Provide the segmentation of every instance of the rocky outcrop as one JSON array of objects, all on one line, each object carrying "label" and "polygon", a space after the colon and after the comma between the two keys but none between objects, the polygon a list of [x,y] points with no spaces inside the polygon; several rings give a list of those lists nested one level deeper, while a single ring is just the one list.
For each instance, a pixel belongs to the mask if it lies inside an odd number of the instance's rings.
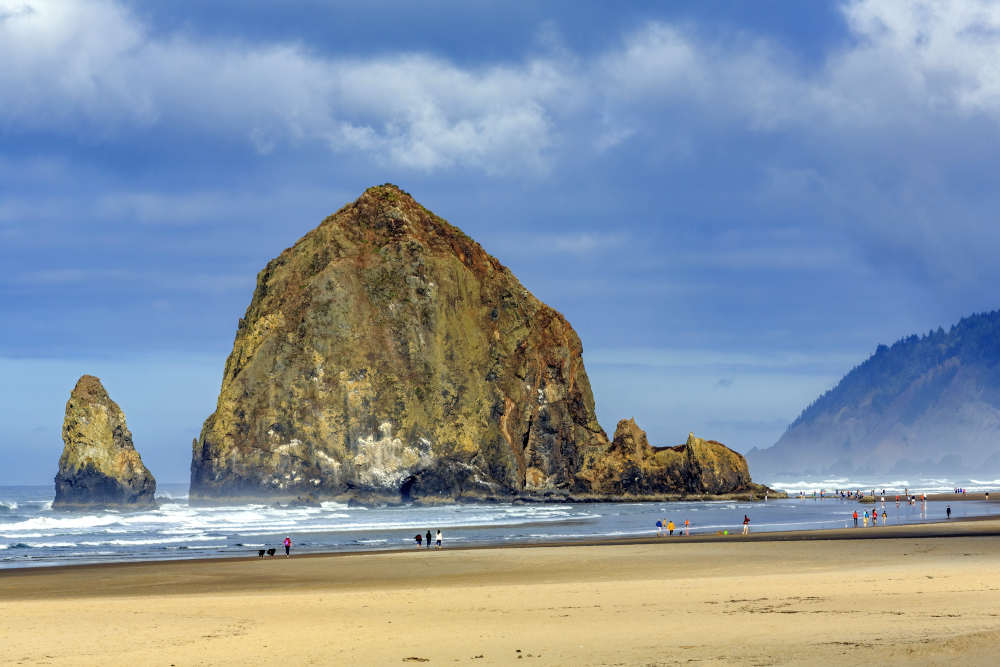
[{"label": "rocky outcrop", "polygon": [[743,456],[720,443],[701,439],[690,433],[686,444],[672,447],[654,447],[649,444],[646,433],[631,418],[618,423],[613,441],[606,455],[593,462],[589,471],[593,492],[613,496],[698,495],[717,495],[752,491],[757,488],[751,481],[747,464]]},{"label": "rocky outcrop", "polygon": [[226,363],[218,403],[192,447],[191,501],[290,499],[306,494],[369,501],[477,499],[590,491],[585,462],[600,459],[610,445],[595,416],[593,397],[581,356],[582,342],[564,317],[532,296],[508,269],[458,229],[431,213],[394,185],[370,188],[264,267]]},{"label": "rocky outcrop", "polygon": [[98,378],[86,374],[79,379],[67,402],[63,430],[64,449],[59,461],[59,470],[55,478],[55,498],[52,509],[67,510],[106,507],[130,509],[148,508],[155,505],[156,481],[144,465],[132,442],[132,435],[127,426],[123,412],[115,402],[111,400]]}]

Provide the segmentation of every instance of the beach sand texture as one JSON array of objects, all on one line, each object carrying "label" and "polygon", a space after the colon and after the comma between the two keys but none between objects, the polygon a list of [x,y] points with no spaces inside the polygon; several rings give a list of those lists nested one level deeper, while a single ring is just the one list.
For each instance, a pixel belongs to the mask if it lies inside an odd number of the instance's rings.
[{"label": "beach sand texture", "polygon": [[1000,520],[900,527],[891,539],[772,541],[761,535],[748,542],[736,536],[693,543],[677,538],[625,544],[400,552],[375,554],[105,565],[0,571],[0,663],[74,665],[217,665],[240,664],[393,665],[414,663],[494,665],[857,664],[995,664],[1000,628]]}]

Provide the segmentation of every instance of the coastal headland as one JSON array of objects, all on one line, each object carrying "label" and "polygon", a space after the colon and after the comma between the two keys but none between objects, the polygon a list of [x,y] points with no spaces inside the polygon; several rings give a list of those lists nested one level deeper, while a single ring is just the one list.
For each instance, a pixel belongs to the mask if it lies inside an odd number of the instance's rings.
[{"label": "coastal headland", "polygon": [[1000,627],[995,601],[1000,585],[1000,519],[986,518],[879,529],[810,531],[742,537],[656,538],[522,548],[450,549],[264,559],[253,558],[42,568],[0,571],[0,635],[7,664],[245,664],[274,659],[287,664],[378,664],[423,663],[577,665],[670,664],[828,664],[836,662],[911,664],[917,655],[922,664],[992,664]]}]

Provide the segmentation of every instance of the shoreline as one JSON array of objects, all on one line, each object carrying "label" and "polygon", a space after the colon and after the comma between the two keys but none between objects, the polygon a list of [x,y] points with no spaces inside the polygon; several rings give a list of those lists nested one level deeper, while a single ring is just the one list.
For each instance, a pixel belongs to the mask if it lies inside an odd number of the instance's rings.
[{"label": "shoreline", "polygon": [[[680,529],[677,536],[654,536],[567,539],[517,543],[449,546],[446,538],[444,549],[420,547],[335,551],[315,551],[295,553],[294,548],[290,560],[360,557],[445,551],[452,552],[477,551],[502,551],[512,549],[543,549],[573,547],[601,547],[679,544],[719,544],[904,539],[909,538],[1000,537],[1000,515],[980,515],[976,516],[874,527],[823,528],[783,531],[752,531],[744,537],[737,527],[727,535],[716,533],[696,533],[684,536]],[[134,560],[91,563],[24,566],[0,568],[0,585],[5,578],[52,572],[110,569],[135,566],[164,566],[280,560],[286,560],[283,554],[278,553],[273,557],[258,558],[250,549],[247,556],[228,556]]]}]

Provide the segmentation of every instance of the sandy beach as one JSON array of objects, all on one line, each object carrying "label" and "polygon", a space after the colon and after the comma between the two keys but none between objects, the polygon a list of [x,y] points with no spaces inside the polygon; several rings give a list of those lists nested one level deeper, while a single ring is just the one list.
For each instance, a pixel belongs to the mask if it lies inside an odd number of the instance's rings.
[{"label": "sandy beach", "polygon": [[321,664],[382,664],[419,663],[579,665],[763,664],[993,664],[1000,633],[1000,519],[910,526],[742,537],[660,538],[625,543],[332,555],[284,558],[181,561],[0,571],[2,664],[116,665]]}]

